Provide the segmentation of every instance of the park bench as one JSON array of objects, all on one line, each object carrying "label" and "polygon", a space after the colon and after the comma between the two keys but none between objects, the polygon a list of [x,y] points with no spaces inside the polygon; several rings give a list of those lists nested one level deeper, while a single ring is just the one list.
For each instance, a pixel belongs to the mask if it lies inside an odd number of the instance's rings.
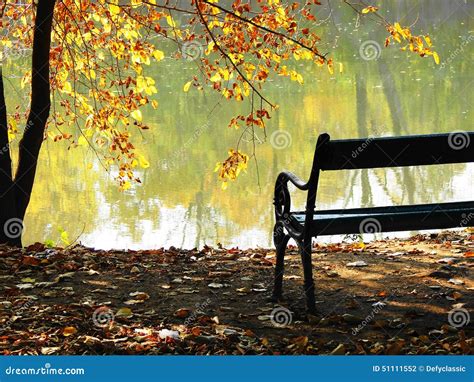
[{"label": "park bench", "polygon": [[[322,134],[318,137],[309,180],[304,182],[290,172],[281,172],[276,181],[274,199],[276,223],[273,234],[276,251],[276,262],[273,298],[276,302],[281,298],[282,290],[285,251],[289,239],[293,238],[298,244],[302,260],[307,309],[312,313],[315,309],[315,302],[311,255],[312,239],[322,235],[355,234],[415,230],[440,229],[474,226],[474,201],[431,204],[326,210],[315,210],[317,191],[321,171],[379,168],[474,162],[474,132],[458,132],[447,134],[423,135],[342,140],[331,140],[329,134]],[[306,211],[292,211],[288,182],[292,183],[296,188],[307,192]],[[466,193],[469,199],[474,200],[474,190],[467,188]]]}]

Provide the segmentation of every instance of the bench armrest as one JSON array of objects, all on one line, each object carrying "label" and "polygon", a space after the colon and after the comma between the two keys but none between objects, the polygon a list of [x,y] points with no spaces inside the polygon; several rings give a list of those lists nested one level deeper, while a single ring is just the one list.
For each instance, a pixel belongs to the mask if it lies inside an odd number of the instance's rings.
[{"label": "bench armrest", "polygon": [[309,184],[304,182],[294,174],[290,172],[284,171],[279,174],[276,181],[274,194],[275,216],[277,221],[282,220],[287,220],[291,209],[291,199],[290,194],[288,188],[288,182],[290,182],[296,187],[301,190],[308,190]]},{"label": "bench armrest", "polygon": [[277,179],[277,183],[280,182],[285,184],[289,181],[299,189],[302,190],[308,190],[309,184],[302,181],[299,177],[292,173],[287,171],[284,171],[279,174]]}]

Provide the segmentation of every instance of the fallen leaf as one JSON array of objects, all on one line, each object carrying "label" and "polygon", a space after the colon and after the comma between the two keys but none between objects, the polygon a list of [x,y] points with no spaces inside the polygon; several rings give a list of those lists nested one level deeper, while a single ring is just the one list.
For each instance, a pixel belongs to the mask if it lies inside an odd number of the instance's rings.
[{"label": "fallen leaf", "polygon": [[140,304],[144,302],[144,300],[136,300],[130,299],[132,300],[128,300],[124,302],[124,304],[129,305],[131,305]]},{"label": "fallen leaf", "polygon": [[163,339],[171,338],[175,340],[179,340],[180,336],[178,331],[171,330],[165,329],[163,329],[158,332],[159,337]]},{"label": "fallen leaf", "polygon": [[184,318],[188,317],[190,313],[190,309],[182,308],[180,309],[179,309],[173,314],[177,317],[180,318]]},{"label": "fallen leaf", "polygon": [[300,347],[306,347],[309,341],[309,340],[307,336],[300,336],[291,341],[293,342],[292,343]]},{"label": "fallen leaf", "polygon": [[75,274],[75,272],[66,272],[68,273],[61,274],[54,279],[56,280],[54,281],[59,282],[65,279],[69,279],[73,277]]},{"label": "fallen leaf", "polygon": [[208,284],[208,288],[209,287],[213,289],[217,289],[225,287],[224,286],[223,284],[217,283],[212,283]]},{"label": "fallen leaf", "polygon": [[41,350],[41,354],[46,355],[50,355],[59,351],[60,349],[60,347],[42,347]]},{"label": "fallen leaf", "polygon": [[32,278],[24,278],[20,280],[24,283],[35,283],[36,280]]},{"label": "fallen leaf", "polygon": [[77,329],[75,327],[69,326],[70,327],[65,327],[63,330],[63,336],[67,337],[72,335],[76,333],[77,333]]},{"label": "fallen leaf", "polygon": [[458,292],[457,293],[456,291],[452,293],[452,298],[455,300],[457,300],[461,298],[462,296],[462,294]]},{"label": "fallen leaf", "polygon": [[30,256],[24,256],[22,260],[22,264],[25,265],[27,265],[36,266],[40,264],[40,260],[34,257]]},{"label": "fallen leaf", "polygon": [[400,340],[388,346],[386,352],[387,355],[398,355],[403,347],[405,343],[403,340]]},{"label": "fallen leaf", "polygon": [[437,261],[437,263],[446,264],[451,264],[457,260],[456,258],[450,257],[446,257],[448,258],[443,258]]},{"label": "fallen leaf", "polygon": [[17,284],[16,287],[21,290],[30,289],[34,288],[34,285],[30,283],[25,283],[21,284]]},{"label": "fallen leaf", "polygon": [[137,292],[131,292],[129,295],[132,297],[134,297],[139,300],[147,300],[151,297],[146,293],[144,292],[140,292],[136,291]]},{"label": "fallen leaf", "polygon": [[364,261],[360,260],[359,261],[351,262],[352,263],[347,263],[346,266],[351,267],[364,267],[369,265]]},{"label": "fallen leaf", "polygon": [[116,317],[129,317],[133,314],[131,309],[129,308],[124,307],[119,309],[116,314]]}]

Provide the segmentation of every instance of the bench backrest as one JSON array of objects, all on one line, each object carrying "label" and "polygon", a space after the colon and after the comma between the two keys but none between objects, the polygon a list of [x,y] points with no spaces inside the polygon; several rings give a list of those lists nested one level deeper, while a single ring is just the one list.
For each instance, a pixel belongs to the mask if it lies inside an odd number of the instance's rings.
[{"label": "bench backrest", "polygon": [[[455,132],[447,134],[423,135],[343,140],[330,140],[329,134],[321,134],[318,138],[310,177],[307,185],[308,189],[306,208],[305,227],[310,227],[313,217],[316,200],[320,170],[341,170],[425,165],[474,162],[474,132]],[[310,242],[311,234],[309,229],[305,229],[305,242]]]},{"label": "bench backrest", "polygon": [[474,162],[474,132],[456,132],[447,134],[419,135],[400,137],[392,137],[340,140],[330,140],[329,134],[321,134],[318,140],[313,167],[322,170],[339,170],[411,166]]}]

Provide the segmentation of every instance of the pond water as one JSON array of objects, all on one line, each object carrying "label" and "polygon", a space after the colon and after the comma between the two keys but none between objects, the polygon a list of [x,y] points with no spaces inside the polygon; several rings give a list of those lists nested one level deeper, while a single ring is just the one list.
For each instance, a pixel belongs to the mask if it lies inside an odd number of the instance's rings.
[{"label": "pond water", "polygon": [[[259,131],[257,143],[258,175],[255,164],[251,163],[247,172],[223,191],[214,171],[215,163],[225,158],[228,149],[235,146],[241,132],[226,128],[231,115],[248,112],[248,105],[225,102],[211,92],[182,91],[183,86],[197,70],[196,63],[169,58],[150,70],[150,74],[157,79],[159,109],[144,114],[144,119],[152,126],[151,130],[135,137],[136,145],[152,166],[139,172],[143,184],[121,193],[111,176],[105,172],[89,148],[68,149],[61,143],[45,142],[33,195],[25,223],[24,243],[59,239],[59,228],[67,231],[71,240],[78,238],[83,244],[98,248],[154,248],[171,246],[189,248],[220,243],[225,246],[252,247],[268,247],[272,245],[273,208],[272,201],[274,182],[280,170],[289,169],[305,179],[309,174],[316,138],[321,132],[328,132],[334,139],[460,131],[472,131],[472,40],[472,8],[462,1],[430,7],[431,1],[402,1],[388,4],[389,16],[410,25],[419,14],[419,21],[412,29],[431,34],[443,64],[436,66],[431,58],[424,59],[400,51],[397,47],[383,48],[385,30],[369,22],[359,25],[350,10],[336,8],[333,17],[320,28],[328,52],[345,67],[342,73],[329,74],[327,70],[295,62],[304,75],[305,85],[301,86],[286,79],[274,80],[266,90],[268,97],[281,106],[272,116],[265,135]],[[346,171],[323,174],[317,204],[320,209],[465,200],[472,199],[474,187],[474,166],[463,164],[399,169]],[[359,50],[365,41],[375,41],[382,46],[380,56],[369,60],[363,59]],[[304,195],[292,192],[295,207],[304,208]],[[15,104],[16,100],[13,91],[8,103]],[[243,151],[252,151],[248,142]]]}]

